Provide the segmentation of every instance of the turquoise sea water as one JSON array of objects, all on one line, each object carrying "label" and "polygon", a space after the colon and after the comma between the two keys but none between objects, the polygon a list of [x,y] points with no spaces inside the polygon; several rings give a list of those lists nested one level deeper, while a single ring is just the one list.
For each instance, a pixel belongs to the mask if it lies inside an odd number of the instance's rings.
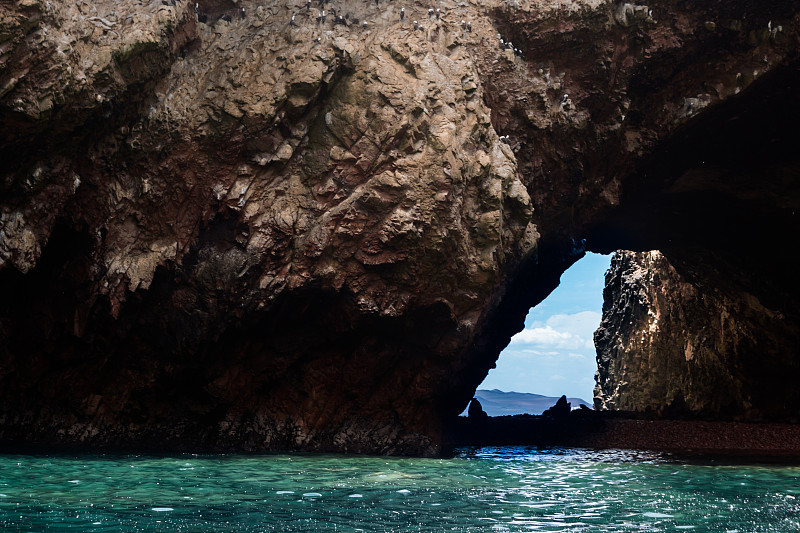
[{"label": "turquoise sea water", "polygon": [[521,447],[467,449],[448,459],[393,458],[327,455],[189,455],[157,456],[135,455],[0,455],[0,531],[185,531],[190,532],[255,531],[431,531],[537,531],[594,532],[616,531],[777,532],[800,531],[800,467],[686,463],[653,453],[564,449],[542,451]]}]

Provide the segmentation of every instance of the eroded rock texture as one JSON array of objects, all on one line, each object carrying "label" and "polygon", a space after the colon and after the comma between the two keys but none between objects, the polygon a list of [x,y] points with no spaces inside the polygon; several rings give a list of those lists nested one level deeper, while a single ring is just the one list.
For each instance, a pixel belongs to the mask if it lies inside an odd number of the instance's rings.
[{"label": "eroded rock texture", "polygon": [[[461,412],[512,333],[522,329],[524,314],[556,285],[560,273],[588,248],[636,247],[621,228],[641,216],[627,193],[661,189],[655,170],[682,136],[702,133],[703,118],[713,111],[726,120],[748,93],[759,99],[781,91],[797,109],[798,7],[792,3],[671,2],[639,6],[597,0],[408,4],[402,21],[399,2],[340,1],[307,7],[304,2],[200,1],[197,15],[191,2],[71,2],[27,0],[0,5],[0,293],[0,439],[130,446],[337,450],[391,453],[436,453],[445,420]],[[514,46],[502,49],[497,34]]]},{"label": "eroded rock texture", "polygon": [[620,251],[613,257],[604,292],[603,321],[594,336],[598,352],[598,369],[595,402],[599,409],[643,411],[673,415],[696,415],[718,418],[734,417],[748,419],[778,418],[793,419],[800,410],[800,395],[795,384],[800,377],[800,361],[796,358],[798,333],[796,322],[781,312],[767,307],[753,295],[745,292],[702,291],[682,277],[663,255],[656,251],[637,253]]}]

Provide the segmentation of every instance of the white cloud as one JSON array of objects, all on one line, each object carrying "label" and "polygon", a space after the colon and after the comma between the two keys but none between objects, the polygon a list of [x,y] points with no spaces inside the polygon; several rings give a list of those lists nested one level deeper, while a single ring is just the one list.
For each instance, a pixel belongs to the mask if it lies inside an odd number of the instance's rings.
[{"label": "white cloud", "polygon": [[575,337],[568,332],[560,332],[549,326],[537,328],[525,329],[512,338],[512,343],[547,345],[556,346],[562,348],[567,344],[571,345],[574,344]]},{"label": "white cloud", "polygon": [[583,311],[572,314],[556,314],[548,318],[546,324],[557,330],[566,331],[584,336],[591,336],[594,331],[598,327],[602,317],[601,313],[593,311]]},{"label": "white cloud", "polygon": [[560,314],[551,316],[542,327],[541,322],[533,327],[527,328],[514,336],[511,340],[511,345],[531,345],[545,349],[568,350],[594,349],[593,333],[600,323],[601,314],[593,311],[585,311],[573,314]]},{"label": "white cloud", "polygon": [[553,359],[563,357],[563,352],[550,346],[536,346],[528,344],[509,345],[502,353],[504,358],[525,361],[530,361],[534,359]]}]

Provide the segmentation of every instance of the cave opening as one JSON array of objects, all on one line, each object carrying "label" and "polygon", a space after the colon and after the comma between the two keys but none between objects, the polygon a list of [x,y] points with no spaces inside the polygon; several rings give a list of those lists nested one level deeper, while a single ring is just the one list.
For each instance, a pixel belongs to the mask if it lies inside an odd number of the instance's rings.
[{"label": "cave opening", "polygon": [[525,328],[513,336],[508,346],[500,353],[495,368],[491,370],[475,393],[488,415],[539,414],[562,395],[567,395],[574,409],[582,402],[591,407],[595,388],[596,355],[593,336],[601,321],[605,278],[611,259],[610,255],[588,253],[563,273],[558,286],[540,303],[530,309],[525,320]]},{"label": "cave opening", "polygon": [[[564,268],[585,250],[602,253],[627,250],[614,255],[606,285],[596,289],[598,324],[602,306],[608,305],[608,318],[593,338],[597,364],[585,379],[598,369],[597,395],[579,392],[573,396],[595,401],[599,409],[661,418],[680,417],[713,420],[796,422],[800,397],[796,384],[800,379],[799,289],[796,244],[800,229],[798,137],[800,69],[777,69],[753,82],[746,90],[686,121],[673,136],[635,166],[636,179],[628,182],[610,210],[601,217],[590,218],[563,239],[566,245],[561,248],[551,240],[542,243],[538,261],[512,282],[494,321],[487,327],[495,337],[478,346],[484,361],[496,355],[490,362],[471,375],[474,383],[485,377],[477,392],[494,389],[573,397],[566,387],[555,391],[537,383],[537,378],[557,386],[564,373],[542,371],[531,364],[513,369],[513,356],[555,354],[556,350],[526,348],[524,340],[567,344],[572,332],[550,323],[547,311],[552,299],[570,286],[571,271]],[[492,416],[489,402],[481,401],[485,411]],[[584,237],[576,249],[574,234]],[[508,375],[511,385],[501,382],[502,374]]]},{"label": "cave opening", "polygon": [[800,73],[797,69],[777,69],[753,83],[748,89],[685,124],[679,133],[661,146],[638,170],[639,181],[625,191],[618,210],[588,233],[587,248],[595,251],[632,250],[618,260],[608,297],[612,318],[596,341],[600,371],[602,409],[665,414],[674,404],[690,415],[712,419],[763,420],[796,420],[800,396],[795,385],[800,377],[798,318],[798,281],[795,243],[800,232],[797,216],[800,163],[797,156]]}]

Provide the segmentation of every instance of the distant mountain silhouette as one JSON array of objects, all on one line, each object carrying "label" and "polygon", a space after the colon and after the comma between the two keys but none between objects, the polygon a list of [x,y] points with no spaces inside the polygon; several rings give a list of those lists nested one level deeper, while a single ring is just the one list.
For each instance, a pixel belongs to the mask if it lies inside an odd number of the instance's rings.
[{"label": "distant mountain silhouette", "polygon": [[[506,392],[495,389],[493,390],[477,390],[475,396],[479,401],[484,411],[490,416],[500,416],[522,414],[531,414],[538,415],[558,401],[558,397],[552,397],[529,393]],[[568,398],[572,408],[577,408],[581,403],[591,407],[589,403],[579,398]]]}]

